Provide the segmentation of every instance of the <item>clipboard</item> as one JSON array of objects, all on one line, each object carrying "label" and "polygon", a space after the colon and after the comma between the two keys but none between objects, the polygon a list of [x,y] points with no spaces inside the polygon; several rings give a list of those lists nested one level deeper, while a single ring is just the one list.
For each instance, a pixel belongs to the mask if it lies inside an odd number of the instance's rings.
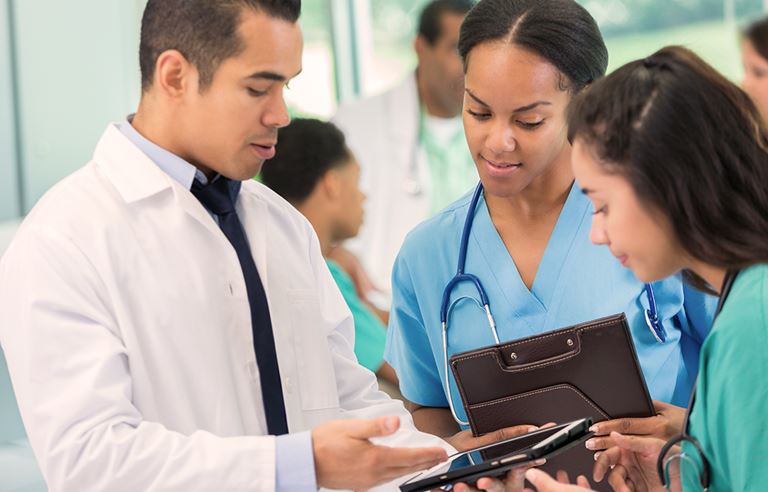
[{"label": "clipboard", "polygon": [[[457,384],[473,435],[479,436],[505,427],[524,424],[542,425],[549,422],[562,423],[589,416],[595,422],[624,417],[640,418],[654,416],[655,412],[639,363],[626,318],[622,313],[550,332],[457,354],[450,358],[449,364]],[[591,478],[594,463],[593,452],[579,445],[549,461],[542,468],[553,474],[560,469],[567,471],[572,480],[581,474]],[[610,490],[608,483],[594,484],[597,490]]]}]

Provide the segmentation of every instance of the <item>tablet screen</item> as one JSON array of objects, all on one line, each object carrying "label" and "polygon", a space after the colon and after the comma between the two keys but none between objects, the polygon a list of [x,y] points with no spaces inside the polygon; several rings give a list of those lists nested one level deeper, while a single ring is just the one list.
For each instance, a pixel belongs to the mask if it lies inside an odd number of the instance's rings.
[{"label": "tablet screen", "polygon": [[539,430],[482,447],[458,453],[450,456],[448,460],[412,478],[408,483],[419,481],[448,474],[459,470],[493,462],[502,457],[526,451],[568,426],[569,423]]}]

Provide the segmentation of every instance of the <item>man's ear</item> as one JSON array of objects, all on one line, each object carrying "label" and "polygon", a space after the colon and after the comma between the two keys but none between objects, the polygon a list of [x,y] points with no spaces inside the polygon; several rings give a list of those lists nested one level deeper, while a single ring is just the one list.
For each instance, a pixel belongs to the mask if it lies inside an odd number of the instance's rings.
[{"label": "man's ear", "polygon": [[416,54],[419,61],[423,59],[426,55],[427,51],[432,48],[426,38],[419,33],[414,40],[414,50]]},{"label": "man's ear", "polygon": [[192,90],[197,90],[198,82],[198,74],[196,69],[186,58],[182,53],[177,50],[167,50],[160,54],[156,63],[154,84],[161,92],[174,99],[179,98]]}]

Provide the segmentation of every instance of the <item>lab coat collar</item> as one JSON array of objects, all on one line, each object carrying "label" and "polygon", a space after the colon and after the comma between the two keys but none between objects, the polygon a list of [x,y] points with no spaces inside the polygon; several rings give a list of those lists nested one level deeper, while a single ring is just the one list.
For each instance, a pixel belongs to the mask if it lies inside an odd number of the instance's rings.
[{"label": "lab coat collar", "polygon": [[117,128],[116,124],[110,124],[97,145],[94,155],[94,160],[127,204],[135,204],[170,189],[175,201],[184,211],[204,226],[212,233],[220,236],[224,245],[227,240],[209,213],[197,199],[180,183],[161,169],[158,165]]},{"label": "lab coat collar", "polygon": [[133,127],[132,122],[135,115],[133,114],[128,116],[126,121],[118,122],[115,126],[137,147],[143,152],[159,167],[167,174],[180,183],[187,189],[190,189],[194,180],[197,179],[203,184],[207,184],[207,179],[203,172],[187,161],[175,154],[158,145],[142,135]]},{"label": "lab coat collar", "polygon": [[95,149],[93,159],[106,175],[126,203],[133,203],[154,195],[173,186],[174,180],[160,168],[126,136],[121,132],[115,124],[110,124],[104,132]]}]

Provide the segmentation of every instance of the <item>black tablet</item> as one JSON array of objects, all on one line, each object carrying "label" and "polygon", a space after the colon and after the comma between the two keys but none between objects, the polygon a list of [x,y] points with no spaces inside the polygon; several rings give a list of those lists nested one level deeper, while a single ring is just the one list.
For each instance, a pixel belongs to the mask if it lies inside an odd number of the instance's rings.
[{"label": "black tablet", "polygon": [[436,490],[451,490],[455,483],[462,482],[472,485],[481,477],[501,477],[514,467],[531,463],[539,459],[547,459],[592,436],[588,430],[592,423],[592,418],[586,418],[536,431],[486,446],[457,453],[449,457],[448,461],[440,464],[413,477],[399,487],[402,492],[414,492]]}]

